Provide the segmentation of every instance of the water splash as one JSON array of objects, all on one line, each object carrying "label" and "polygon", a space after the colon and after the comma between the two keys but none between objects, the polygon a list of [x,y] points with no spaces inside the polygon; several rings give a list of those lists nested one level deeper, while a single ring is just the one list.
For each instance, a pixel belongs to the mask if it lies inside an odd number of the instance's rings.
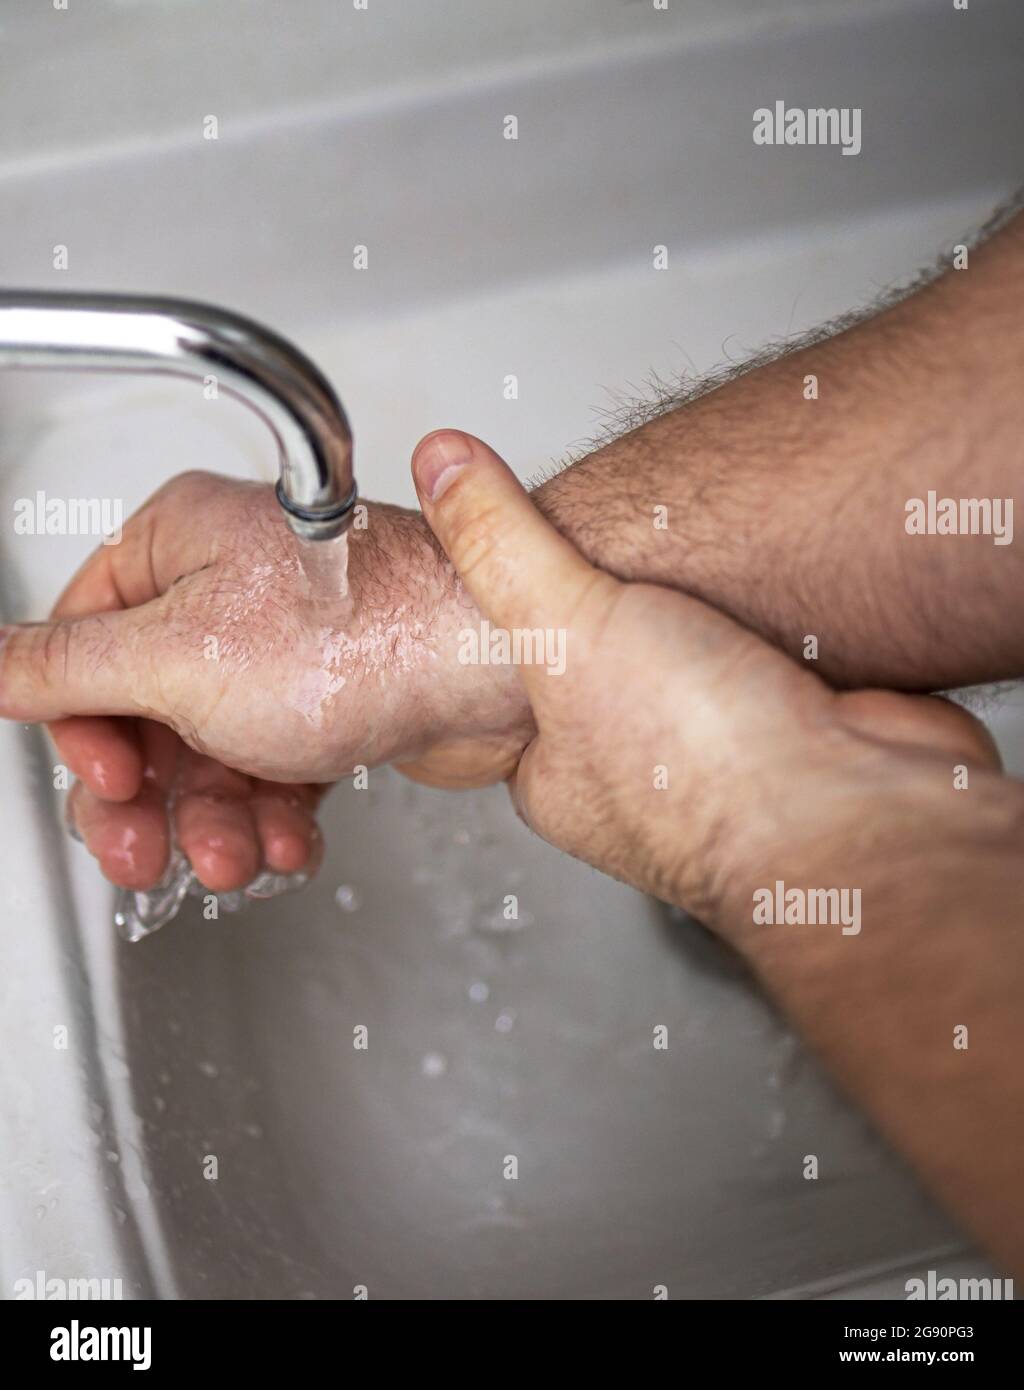
[{"label": "water splash", "polygon": [[187,896],[216,898],[218,912],[210,916],[215,921],[221,912],[232,914],[240,911],[253,901],[266,900],[303,887],[308,880],[308,875],[302,872],[289,875],[277,874],[265,869],[243,889],[230,892],[214,893],[200,882],[183,854],[176,847],[172,852],[168,869],[157,885],[148,890],[118,890],[115,906],[114,921],[120,936],[126,941],[134,943],[160,929],[176,916]]},{"label": "water splash", "polygon": [[167,869],[157,884],[148,890],[119,889],[115,903],[114,922],[122,938],[133,943],[157,930],[175,917],[188,893],[193,875],[189,864],[182,853],[175,849],[171,854]]}]

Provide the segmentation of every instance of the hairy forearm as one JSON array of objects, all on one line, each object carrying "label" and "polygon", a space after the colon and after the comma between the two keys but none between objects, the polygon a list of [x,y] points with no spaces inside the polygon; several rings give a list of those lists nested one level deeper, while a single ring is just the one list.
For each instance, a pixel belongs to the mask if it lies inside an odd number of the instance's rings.
[{"label": "hairy forearm", "polygon": [[[1021,500],[1024,422],[1024,216],[1020,214],[971,254],[969,269],[954,271],[847,331],[771,360],[674,409],[668,408],[551,478],[532,493],[538,506],[593,563],[624,579],[653,582],[693,594],[741,621],[838,686],[933,690],[1019,676],[1024,670],[1024,568],[1020,541],[998,545],[994,534],[908,534],[906,503],[936,497]],[[421,517],[416,544],[433,558],[435,603],[425,649],[431,673],[423,688],[430,738],[445,745],[445,774],[455,785],[490,779],[506,743],[510,770],[532,724],[524,690],[512,667],[455,665],[459,631],[481,621]],[[452,776],[452,740],[465,746],[469,761]],[[481,738],[494,740],[498,753],[480,763],[476,753]],[[817,378],[818,398],[808,400],[805,379]]]},{"label": "hairy forearm", "polygon": [[[952,271],[908,299],[830,339],[779,358],[627,433],[547,482],[534,493],[538,505],[592,561],[623,578],[650,581],[685,590],[728,612],[799,658],[816,650],[816,669],[833,683],[931,689],[1012,677],[1024,670],[1024,572],[1020,544],[996,544],[993,534],[908,534],[906,504],[912,497],[1021,499],[1024,416],[1024,216],[1019,216],[971,256],[967,270]],[[808,377],[816,378],[818,399],[809,399]]]}]

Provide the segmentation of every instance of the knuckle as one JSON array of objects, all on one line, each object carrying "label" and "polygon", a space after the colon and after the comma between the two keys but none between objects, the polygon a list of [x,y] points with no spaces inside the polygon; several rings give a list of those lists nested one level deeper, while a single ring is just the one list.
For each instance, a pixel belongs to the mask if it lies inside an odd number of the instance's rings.
[{"label": "knuckle", "polygon": [[72,655],[72,623],[66,620],[59,620],[33,630],[30,642],[30,663],[44,689],[50,691],[66,682]]},{"label": "knuckle", "polygon": [[50,694],[72,687],[80,688],[94,683],[101,672],[115,659],[116,637],[109,629],[104,615],[98,614],[85,619],[60,619],[35,630],[30,640],[29,663],[40,689]]},{"label": "knuckle", "polygon": [[187,469],[169,481],[165,486],[167,491],[188,495],[196,491],[205,491],[220,480],[218,475],[208,470],[198,469]]},{"label": "knuckle", "polygon": [[223,479],[213,472],[200,469],[188,469],[165,482],[150,498],[141,511],[145,514],[166,504],[172,505],[176,508],[191,508],[202,503]]}]

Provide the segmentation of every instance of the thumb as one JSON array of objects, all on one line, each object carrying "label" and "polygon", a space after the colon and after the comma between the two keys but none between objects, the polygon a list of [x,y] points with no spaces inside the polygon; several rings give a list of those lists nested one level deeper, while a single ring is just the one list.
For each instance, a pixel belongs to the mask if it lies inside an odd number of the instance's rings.
[{"label": "thumb", "polygon": [[74,715],[157,715],[158,693],[150,679],[157,651],[151,637],[157,630],[153,603],[126,610],[0,628],[0,717],[28,722],[55,721]]},{"label": "thumb", "polygon": [[[470,594],[485,617],[505,630],[567,629],[574,623],[574,638],[586,627],[585,604],[619,587],[615,579],[594,567],[541,515],[507,464],[481,440],[462,432],[447,430],[427,435],[415,448],[412,463],[414,480],[425,517]],[[519,670],[531,694],[542,690],[544,666],[526,662]]]}]

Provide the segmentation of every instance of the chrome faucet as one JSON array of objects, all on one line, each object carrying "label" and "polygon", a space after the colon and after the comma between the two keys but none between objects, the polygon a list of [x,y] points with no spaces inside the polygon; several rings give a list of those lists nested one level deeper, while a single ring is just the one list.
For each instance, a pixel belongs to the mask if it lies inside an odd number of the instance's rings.
[{"label": "chrome faucet", "polygon": [[351,432],[343,406],[318,368],[292,344],[253,321],[212,305],[175,299],[130,295],[0,291],[0,367],[159,374],[201,379],[213,376],[219,389],[243,402],[262,418],[277,441],[281,468],[275,492],[292,531],[307,540],[336,538],[349,527],[357,497]]}]

